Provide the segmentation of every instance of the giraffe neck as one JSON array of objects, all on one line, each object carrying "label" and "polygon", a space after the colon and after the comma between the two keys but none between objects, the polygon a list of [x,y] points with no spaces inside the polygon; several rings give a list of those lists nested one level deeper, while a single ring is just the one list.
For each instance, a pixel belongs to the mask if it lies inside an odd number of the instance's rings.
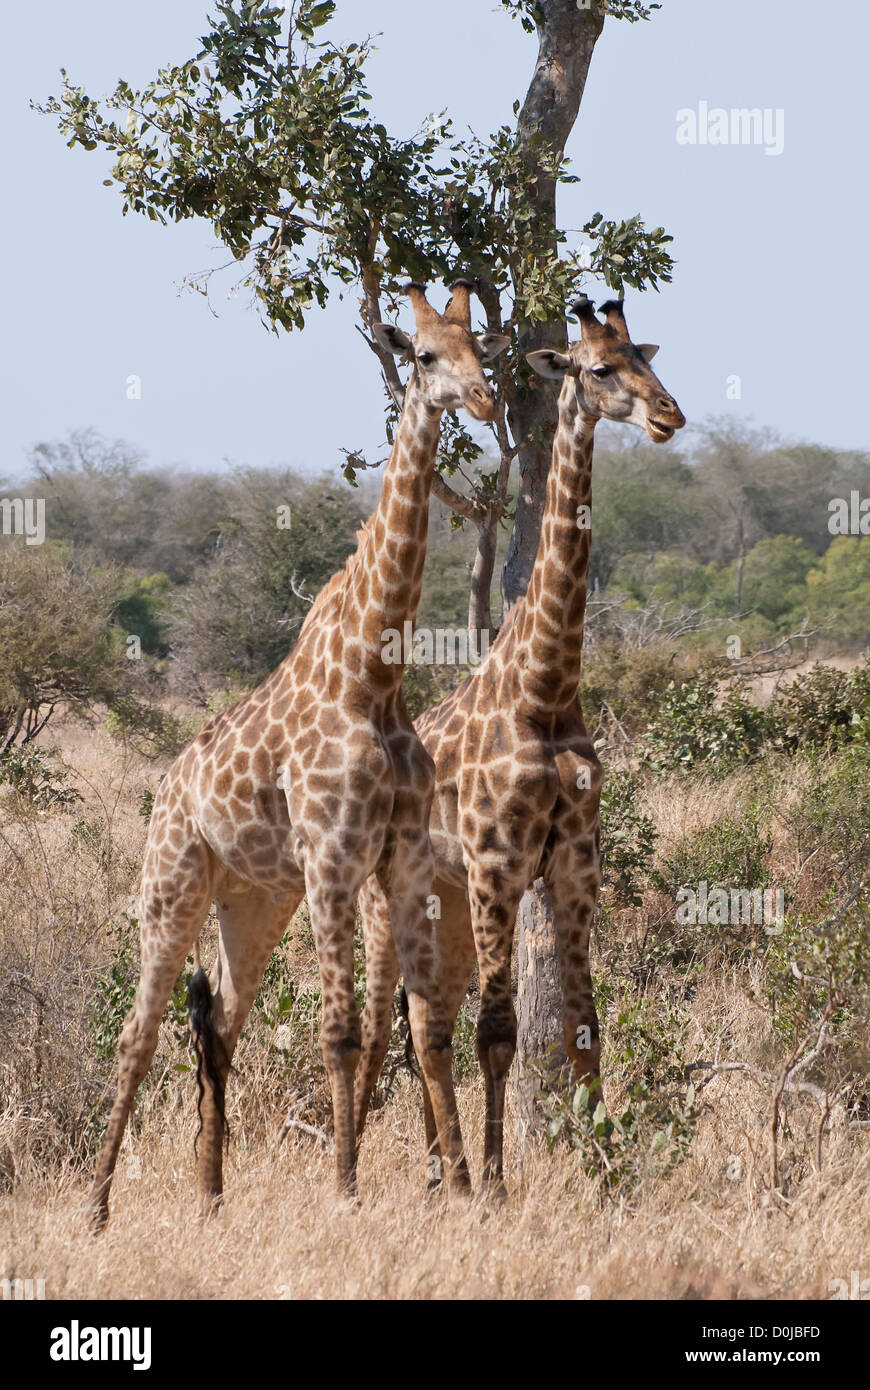
[{"label": "giraffe neck", "polygon": [[570,707],[576,697],[580,676],[591,537],[591,471],[596,419],[584,409],[574,377],[565,377],[562,388],[539,545],[529,585],[517,616],[515,662],[523,704],[546,714]]},{"label": "giraffe neck", "polygon": [[349,580],[342,611],[343,658],[354,674],[381,690],[400,686],[404,667],[399,662],[383,660],[385,649],[391,647],[384,634],[397,632],[404,643],[404,624],[415,619],[420,596],[427,541],[430,488],[436,460],[442,411],[426,402],[411,375],[393,445],[385,470],[379,505],[369,525],[369,534]]}]

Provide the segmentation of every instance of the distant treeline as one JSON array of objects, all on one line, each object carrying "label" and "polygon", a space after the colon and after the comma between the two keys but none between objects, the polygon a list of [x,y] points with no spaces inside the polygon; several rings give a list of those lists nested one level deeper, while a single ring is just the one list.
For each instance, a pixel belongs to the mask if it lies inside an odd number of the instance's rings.
[{"label": "distant treeline", "polygon": [[[113,622],[120,631],[137,635],[145,653],[170,662],[176,687],[197,696],[226,683],[246,685],[261,678],[289,651],[311,598],[354,548],[357,528],[377,503],[379,475],[365,476],[354,490],[337,473],[314,480],[287,469],[257,469],[195,474],[146,464],[133,448],[86,432],[32,449],[30,477],[13,491],[45,498],[46,547],[67,570],[113,577]],[[592,614],[618,611],[622,621],[651,609],[659,615],[659,628],[694,631],[696,641],[724,643],[723,631],[738,633],[747,650],[805,626],[830,648],[860,650],[870,638],[870,536],[837,533],[870,490],[870,454],[783,443],[762,433],[715,422],[695,432],[688,445],[659,448],[613,428],[600,427],[593,478]],[[464,625],[475,535],[435,503],[419,624]],[[7,566],[16,540],[0,550]]]}]

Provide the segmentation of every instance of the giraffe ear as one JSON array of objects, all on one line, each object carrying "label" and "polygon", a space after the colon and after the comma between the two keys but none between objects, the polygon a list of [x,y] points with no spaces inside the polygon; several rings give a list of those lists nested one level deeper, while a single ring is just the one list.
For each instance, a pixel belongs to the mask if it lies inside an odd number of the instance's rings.
[{"label": "giraffe ear", "polygon": [[642,356],[647,363],[651,362],[659,351],[659,345],[645,344],[636,345]]},{"label": "giraffe ear", "polygon": [[413,351],[411,339],[401,330],[394,325],[386,323],[376,323],[371,326],[373,335],[381,348],[398,356],[409,354]]},{"label": "giraffe ear", "polygon": [[545,349],[526,354],[526,360],[536,373],[546,378],[561,380],[571,365],[571,358],[567,355],[553,350]]},{"label": "giraffe ear", "polygon": [[476,341],[482,352],[484,361],[488,362],[493,360],[501,354],[510,344],[510,337],[492,333],[482,333],[476,335]]}]

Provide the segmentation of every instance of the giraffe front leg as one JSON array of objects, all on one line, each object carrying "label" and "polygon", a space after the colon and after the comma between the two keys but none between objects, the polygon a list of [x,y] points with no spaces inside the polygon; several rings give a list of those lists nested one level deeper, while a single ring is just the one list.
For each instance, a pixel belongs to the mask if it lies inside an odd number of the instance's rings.
[{"label": "giraffe front leg", "polygon": [[504,1192],[503,1140],[505,1095],[507,1078],[516,1050],[517,1027],[511,992],[511,955],[514,926],[522,892],[522,884],[499,873],[473,863],[469,873],[469,899],[480,978],[481,1002],[477,1028],[477,1050],[484,1078],[486,1107],[483,1180],[486,1187],[498,1194]]},{"label": "giraffe front leg", "polygon": [[436,919],[427,916],[432,885],[433,864],[428,834],[405,847],[408,852],[392,866],[389,902],[395,945],[404,979],[412,1038],[424,1081],[424,1110],[427,1134],[427,1173],[431,1186],[445,1180],[449,1189],[464,1193],[470,1191],[470,1179],[464,1150],[452,1074],[452,1020],[446,1008],[440,975],[441,954],[436,932]]},{"label": "giraffe front leg", "polygon": [[342,883],[340,872],[331,864],[316,864],[310,855],[306,859],[307,893],[317,952],[322,994],[321,1049],[329,1081],[333,1104],[334,1144],[337,1189],[340,1195],[351,1198],[357,1196],[356,1165],[357,1148],[354,1121],[354,1083],[361,1052],[361,1025],[354,992],[353,948],[357,883]]},{"label": "giraffe front leg", "polygon": [[577,1080],[590,1087],[590,1105],[594,1108],[603,1098],[601,1083],[601,1053],[599,1023],[594,1001],[590,962],[590,931],[600,884],[597,848],[593,837],[587,836],[571,847],[555,847],[546,878],[553,905],[563,997],[563,1032],[565,1048]]}]

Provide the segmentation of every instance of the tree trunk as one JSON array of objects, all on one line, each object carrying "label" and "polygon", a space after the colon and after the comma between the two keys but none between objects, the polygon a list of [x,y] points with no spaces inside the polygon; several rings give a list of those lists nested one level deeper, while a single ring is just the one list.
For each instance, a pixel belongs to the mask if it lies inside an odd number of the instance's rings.
[{"label": "tree trunk", "polygon": [[[552,247],[556,246],[556,183],[537,169],[533,137],[540,135],[561,156],[577,116],[594,48],[605,21],[597,3],[589,9],[579,8],[575,0],[540,0],[538,21],[539,53],[535,71],[518,119],[518,134],[526,153],[541,225],[553,228]],[[561,1035],[561,990],[551,902],[541,880],[522,899],[518,919],[518,951],[516,1101],[519,1130],[523,1137],[539,1126],[540,1115],[535,1099],[540,1084],[528,1065],[556,1045],[546,1069],[558,1071],[566,1064]],[[538,546],[557,410],[555,393],[530,381],[518,382],[508,401],[508,416],[514,439],[521,443],[518,455],[520,481],[515,524],[502,576],[503,603],[506,610],[526,591]],[[563,351],[567,338],[564,314],[554,323],[524,321],[518,327],[519,356],[545,347]],[[514,282],[521,285],[523,266],[515,268]]]},{"label": "tree trunk", "polygon": [[[552,228],[551,248],[556,249],[556,182],[538,170],[535,137],[540,137],[561,156],[577,116],[594,48],[605,21],[598,8],[579,9],[575,0],[540,0],[539,53],[535,71],[518,118],[517,134],[526,154],[540,226]],[[502,576],[502,592],[506,609],[526,591],[536,554],[545,499],[551,440],[557,420],[556,393],[530,380],[517,382],[508,402],[509,421],[514,439],[522,444],[518,454],[520,481],[515,524]],[[526,353],[547,347],[563,351],[567,337],[564,314],[554,323],[522,321],[518,329],[518,348],[521,361]],[[523,266],[515,267],[514,281],[521,289]]]},{"label": "tree trunk", "polygon": [[514,1075],[519,1144],[523,1144],[531,1132],[540,1127],[541,1113],[537,1098],[543,1086],[567,1074],[568,1064],[562,1036],[562,994],[550,896],[542,879],[538,879],[522,898],[518,918],[517,989],[518,1043]]},{"label": "tree trunk", "polygon": [[492,619],[491,587],[496,555],[497,531],[497,521],[489,514],[485,523],[479,530],[471,578],[468,615],[469,651],[473,650],[480,660],[491,637]]}]

